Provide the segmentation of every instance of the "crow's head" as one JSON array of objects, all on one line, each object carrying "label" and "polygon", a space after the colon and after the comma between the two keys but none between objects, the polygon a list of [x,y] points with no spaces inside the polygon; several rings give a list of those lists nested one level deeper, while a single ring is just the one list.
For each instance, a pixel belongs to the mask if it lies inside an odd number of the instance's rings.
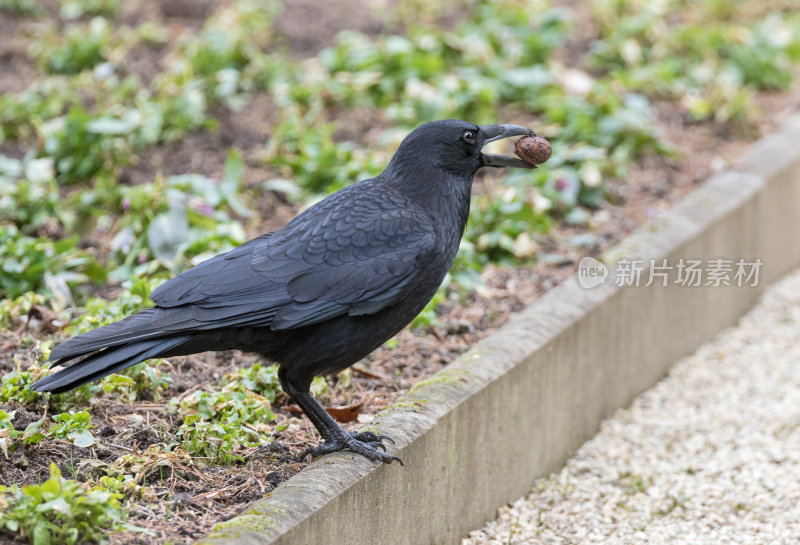
[{"label": "crow's head", "polygon": [[531,130],[521,126],[508,124],[486,125],[477,125],[463,121],[451,119],[431,122],[422,125],[413,131],[404,139],[392,160],[390,167],[404,164],[407,169],[412,163],[417,167],[429,168],[433,167],[471,178],[481,166],[531,168],[535,167],[517,158],[491,154],[485,154],[481,151],[484,145],[495,140],[518,136],[525,136],[533,134]]}]

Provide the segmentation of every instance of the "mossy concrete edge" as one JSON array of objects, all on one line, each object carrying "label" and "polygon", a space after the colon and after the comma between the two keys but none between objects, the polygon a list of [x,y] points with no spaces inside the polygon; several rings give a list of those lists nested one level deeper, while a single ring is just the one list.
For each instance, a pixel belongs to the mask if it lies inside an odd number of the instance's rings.
[{"label": "mossy concrete edge", "polygon": [[663,377],[672,363],[735,322],[754,303],[764,287],[800,264],[800,116],[791,119],[781,132],[758,142],[744,159],[742,169],[717,175],[669,210],[602,256],[613,273],[618,258],[665,259],[674,264],[680,259],[762,259],[758,287],[682,287],[677,285],[620,288],[608,283],[592,289],[581,289],[575,277],[555,288],[455,362],[416,387],[376,419],[371,428],[391,435],[406,466],[379,466],[346,452],[325,456],[226,523],[218,524],[200,545],[287,544],[380,544],[456,543],[471,529],[493,517],[497,507],[528,492],[534,480],[559,467],[595,431],[602,419]]}]

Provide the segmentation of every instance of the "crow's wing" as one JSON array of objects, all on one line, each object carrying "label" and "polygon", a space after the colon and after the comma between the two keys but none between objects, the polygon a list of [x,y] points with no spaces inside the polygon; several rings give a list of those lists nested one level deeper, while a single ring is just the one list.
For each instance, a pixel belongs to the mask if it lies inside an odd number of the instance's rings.
[{"label": "crow's wing", "polygon": [[265,326],[280,330],[310,325],[344,314],[357,315],[372,314],[398,301],[424,268],[429,256],[436,251],[435,225],[430,216],[412,202],[382,186],[356,184],[319,203],[299,216],[283,229],[252,240],[233,250],[204,262],[166,282],[150,295],[156,306],[119,322],[91,331],[58,346],[54,352],[57,359],[131,341],[228,327]]},{"label": "crow's wing", "polygon": [[151,298],[161,308],[190,307],[195,320],[212,323],[217,327],[236,325],[271,324],[274,329],[284,329],[318,322],[339,314],[371,314],[396,301],[424,265],[426,256],[435,251],[435,226],[431,217],[413,202],[381,185],[360,183],[349,187],[304,212],[283,229],[248,242],[234,250],[203,263],[167,282],[152,293]]},{"label": "crow's wing", "polygon": [[191,317],[200,329],[237,326],[266,325],[277,330],[311,325],[346,313],[353,315],[372,314],[397,301],[423,268],[427,258],[435,249],[435,230],[428,216],[413,209],[388,210],[375,207],[364,211],[340,210],[323,217],[324,226],[315,234],[311,233],[319,224],[308,225],[294,233],[279,233],[254,246],[252,252],[243,252],[206,271],[197,271],[187,287],[185,278],[176,290],[186,294],[176,300],[164,300],[155,292],[153,299],[160,307],[191,310]]}]

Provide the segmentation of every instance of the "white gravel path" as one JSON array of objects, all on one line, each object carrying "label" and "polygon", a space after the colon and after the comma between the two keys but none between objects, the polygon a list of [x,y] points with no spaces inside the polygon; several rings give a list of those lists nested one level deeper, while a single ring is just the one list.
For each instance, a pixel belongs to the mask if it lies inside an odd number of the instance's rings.
[{"label": "white gravel path", "polygon": [[498,518],[462,541],[462,545],[553,544],[800,544],[800,270],[772,287],[737,327],[724,331],[713,341],[674,365],[668,377],[603,423],[597,435],[581,447],[561,471],[537,482],[531,494],[499,509]]}]

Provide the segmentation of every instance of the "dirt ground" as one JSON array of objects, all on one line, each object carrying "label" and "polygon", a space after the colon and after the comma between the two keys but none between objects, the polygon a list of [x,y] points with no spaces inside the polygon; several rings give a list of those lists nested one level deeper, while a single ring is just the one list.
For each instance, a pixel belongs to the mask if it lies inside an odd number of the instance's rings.
[{"label": "dirt ground", "polygon": [[[557,263],[541,261],[518,269],[490,267],[481,275],[488,287],[458,306],[441,305],[438,325],[428,330],[403,330],[392,347],[382,347],[340,376],[328,377],[329,389],[320,401],[331,407],[359,405],[358,419],[343,426],[356,430],[417,382],[433,374],[571,274],[582,256],[599,254],[693,189],[713,172],[733,165],[754,138],[773,130],[792,113],[800,110],[800,93],[762,94],[757,98],[764,118],[756,133],[743,134],[704,124],[686,124],[684,114],[671,104],[656,104],[658,124],[666,140],[681,152],[678,158],[654,157],[637,166],[627,179],[611,184],[612,199],[593,215],[590,238],[575,242],[588,229],[561,223],[538,241],[540,253],[562,256]],[[167,542],[189,543],[205,534],[214,523],[226,520],[304,467],[292,456],[320,439],[313,427],[284,396],[279,396],[273,408],[280,424],[289,424],[262,453],[253,449],[246,463],[223,468],[178,455],[159,459],[143,471],[146,495],[131,502],[130,524],[145,528],[149,533],[123,532],[112,537],[112,544]],[[9,459],[0,461],[0,484],[35,482],[47,477],[50,461],[60,466],[65,476],[88,477],[96,467],[160,443],[179,425],[165,400],[191,392],[204,384],[217,384],[224,374],[259,361],[255,357],[234,351],[173,358],[168,363],[173,382],[161,399],[128,404],[104,395],[90,401],[99,444],[84,450],[65,442],[48,441],[9,453]],[[275,110],[269,96],[256,94],[246,110],[236,113],[219,106],[212,112],[219,121],[218,131],[201,131],[161,147],[145,150],[123,174],[120,182],[134,184],[152,180],[155,175],[197,172],[213,177],[221,175],[229,146],[237,146],[245,157],[257,155],[271,136],[268,127]],[[337,31],[348,27],[376,35],[384,29],[379,17],[359,0],[348,0],[336,10],[319,9],[319,0],[288,1],[276,24],[284,48],[301,59],[332,43]],[[33,81],[37,74],[19,30],[28,23],[2,13],[0,31],[0,93],[20,91]],[[160,4],[151,2],[124,11],[123,18],[132,23],[143,18],[156,18],[178,31],[198,29],[216,2],[182,0]],[[298,208],[270,192],[253,204],[259,218],[247,226],[250,237],[280,227],[295,215]],[[24,368],[33,361],[26,338],[31,332],[21,331],[16,334],[0,334],[0,373],[14,369],[15,357]],[[130,63],[129,69],[148,77],[163,69],[164,55],[155,51]],[[0,409],[17,411],[14,425],[19,429],[42,416],[47,408],[6,405]],[[244,183],[257,183],[269,174],[258,161],[249,161]],[[572,46],[587,48],[592,29],[581,29],[583,34]],[[0,153],[16,155],[19,147],[3,145]],[[503,119],[524,125],[532,120]]]}]

